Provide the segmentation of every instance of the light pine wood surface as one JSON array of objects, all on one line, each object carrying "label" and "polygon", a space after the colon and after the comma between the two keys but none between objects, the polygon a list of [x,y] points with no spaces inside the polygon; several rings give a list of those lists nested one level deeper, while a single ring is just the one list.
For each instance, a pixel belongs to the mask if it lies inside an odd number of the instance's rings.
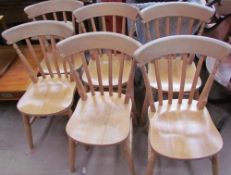
[{"label": "light pine wood surface", "polygon": [[97,91],[93,97],[90,93],[87,94],[88,98],[86,101],[80,99],[76,108],[66,127],[66,132],[70,137],[78,142],[93,145],[110,145],[122,142],[124,140],[128,137],[130,130],[130,122],[131,102],[124,104],[124,99],[125,95],[122,94],[121,98],[114,94],[111,97],[108,92],[104,92],[103,96]]},{"label": "light pine wood surface", "polygon": [[61,78],[60,78],[56,76],[56,77],[52,79],[50,78],[39,78],[38,82],[34,84],[32,84],[28,87],[26,92],[21,98],[18,102],[17,107],[19,111],[25,114],[30,115],[42,116],[47,115],[55,115],[56,113],[60,113],[70,107],[71,107],[73,101],[73,97],[75,90],[76,85],[75,82],[71,82],[70,79],[66,78],[63,74]]},{"label": "light pine wood surface", "polygon": [[[73,65],[75,70],[79,70],[81,68],[82,64],[81,60],[80,55],[75,55],[73,58]],[[60,73],[63,74],[65,73],[64,66],[63,67],[64,62],[63,64],[64,59],[61,57],[60,57],[58,53],[55,56],[57,60],[57,65],[59,68]],[[56,69],[55,65],[56,66],[53,60],[54,60],[53,55],[51,52],[47,52],[46,54],[49,62],[50,62],[51,66],[50,64],[52,72],[57,73]],[[41,66],[45,74],[49,73],[49,71],[46,64],[45,59],[43,58],[40,64],[41,64]],[[68,66],[66,66],[67,72],[70,72],[70,67]],[[66,65],[68,65],[67,62]]]},{"label": "light pine wood surface", "polygon": [[29,19],[36,20],[42,20],[40,19],[47,20],[47,19],[50,20],[62,21],[66,24],[69,25],[75,32],[75,20],[73,14],[72,16],[72,11],[73,11],[83,6],[83,2],[75,0],[64,0],[66,1],[60,0],[54,0],[50,1],[45,1],[36,3],[28,6],[24,8],[24,11],[27,15]]},{"label": "light pine wood surface", "polygon": [[[22,113],[24,128],[29,146],[32,150],[33,146],[32,130],[31,125],[35,119],[41,116],[48,116],[59,115],[70,116],[72,113],[71,106],[73,101],[76,84],[71,78],[70,72],[67,72],[67,64],[63,61],[59,61],[61,57],[55,57],[57,54],[56,41],[55,37],[59,38],[64,38],[69,37],[73,34],[73,30],[67,25],[61,22],[53,21],[34,21],[13,27],[3,32],[2,36],[6,39],[8,44],[12,44],[20,59],[31,81],[30,85],[26,90],[24,94],[17,103],[17,108]],[[33,47],[31,40],[34,38],[38,38],[40,52],[36,51],[37,47]],[[48,71],[46,74],[41,65],[41,61],[42,57],[45,62]],[[18,43],[20,41],[26,42],[27,48],[26,50],[22,49]],[[58,63],[62,63],[65,70],[62,75]],[[46,51],[50,51],[54,55],[48,59]],[[51,62],[53,62],[56,72],[56,73],[52,71]],[[34,64],[36,65],[36,69],[34,69]]]},{"label": "light pine wood surface", "polygon": [[170,105],[167,100],[163,100],[163,105],[159,105],[159,103],[155,101],[156,112],[154,113],[149,110],[150,125],[149,138],[153,149],[160,154],[170,158],[179,159],[195,159],[207,157],[214,155],[220,151],[223,145],[222,138],[211,119],[209,112],[206,108],[199,110],[197,108],[197,101],[192,100],[192,104],[188,104],[188,99],[183,99],[182,104],[178,104],[178,100],[174,99]]},{"label": "light pine wood surface", "polygon": [[[121,60],[123,59],[123,55],[122,55],[118,53],[116,54],[112,54],[112,83],[114,86],[118,86],[119,82],[118,84],[119,75]],[[109,69],[108,67],[109,59],[107,54],[101,54],[99,60],[100,58],[100,62],[102,74],[102,80],[103,86],[108,87],[109,85],[108,76],[109,78]],[[97,74],[96,61],[97,60],[91,59],[89,62],[88,66],[90,73],[92,76],[92,82],[94,86],[99,86]],[[127,58],[128,59],[124,59],[123,73],[122,78],[122,84],[126,84],[127,80],[128,82],[129,73],[131,67],[132,61],[131,59]],[[84,82],[87,82],[87,78],[85,73],[84,72],[82,78]]]},{"label": "light pine wood surface", "polygon": [[[142,46],[135,52],[134,57],[141,68],[146,89],[146,96],[150,107],[148,112],[149,124],[149,133],[148,131],[150,146],[149,144],[148,163],[146,173],[146,175],[152,175],[154,170],[154,164],[157,156],[161,155],[169,158],[176,159],[190,160],[204,158],[210,158],[212,165],[212,169],[213,175],[219,175],[219,169],[218,152],[223,148],[223,140],[219,132],[215,126],[206,107],[208,96],[214,80],[215,74],[222,60],[224,60],[231,52],[231,46],[224,42],[210,38],[199,36],[179,35],[177,36],[170,36],[165,38],[161,38],[150,42]],[[201,69],[207,55],[217,59],[216,60],[211,72],[207,79],[197,101],[193,99],[199,78]],[[187,76],[187,54],[186,53],[200,55],[196,69],[191,81],[191,87],[189,95],[184,97],[185,87]],[[180,90],[177,98],[173,96],[173,88],[174,84],[172,70],[173,69],[172,58],[176,55],[182,55],[182,69],[180,75]],[[157,93],[158,97],[158,102],[154,102],[152,94],[151,87],[145,64],[153,63],[157,69],[155,70],[158,89]],[[157,61],[167,59],[168,69],[167,68],[168,79],[168,94],[167,98],[163,98],[163,94],[161,78],[161,74],[167,74],[160,71],[161,67],[156,66]]]},{"label": "light pine wood surface", "polygon": [[[178,92],[180,91],[180,87],[182,68],[183,60],[179,57],[173,60],[172,59],[172,64],[173,92]],[[161,59],[157,61],[158,63],[159,69],[160,79],[162,86],[162,90],[166,92],[168,92],[169,87],[168,86],[168,60],[166,59]],[[192,84],[192,80],[194,76],[196,69],[196,68],[195,64],[187,64],[186,69],[186,76],[185,80],[184,91],[189,92],[191,89]],[[151,83],[150,82],[151,85],[154,89],[158,89],[155,72],[153,64],[149,64],[148,67],[148,77]],[[196,88],[199,88],[201,85],[201,81],[199,78],[199,81],[197,83]]]},{"label": "light pine wood surface", "polygon": [[[135,62],[133,59],[130,66],[123,66],[127,64],[125,59],[130,58],[134,52],[140,45],[140,43],[130,37],[121,34],[109,32],[90,32],[68,38],[57,44],[57,46],[62,56],[66,58],[70,64],[70,61],[72,54],[81,53],[83,65],[83,71],[86,77],[85,79],[88,83],[90,92],[86,92],[83,84],[80,79],[80,75],[76,71],[72,71],[73,78],[77,83],[77,88],[81,98],[80,98],[76,107],[67,124],[66,129],[67,134],[69,137],[69,167],[71,172],[75,171],[75,163],[76,145],[80,144],[89,145],[105,146],[108,145],[121,144],[128,163],[129,168],[132,175],[135,175],[135,171],[132,153],[132,122],[131,118],[132,110],[131,94],[135,70]],[[122,93],[122,78],[126,78],[127,85],[125,94]],[[84,50],[91,54],[89,64],[87,66]],[[118,84],[113,92],[113,80],[115,76],[117,76]],[[97,78],[99,89],[95,89],[93,85],[93,78]],[[108,83],[109,86],[106,90],[103,85],[103,77]],[[123,55],[123,57],[114,59],[113,52],[116,56]],[[114,72],[113,67],[118,66],[118,72]],[[105,52],[109,58],[103,58],[98,55],[106,56]],[[108,74],[104,77],[101,75],[106,72]],[[122,77],[124,73],[127,77]],[[76,43],[85,43],[81,45]]]}]

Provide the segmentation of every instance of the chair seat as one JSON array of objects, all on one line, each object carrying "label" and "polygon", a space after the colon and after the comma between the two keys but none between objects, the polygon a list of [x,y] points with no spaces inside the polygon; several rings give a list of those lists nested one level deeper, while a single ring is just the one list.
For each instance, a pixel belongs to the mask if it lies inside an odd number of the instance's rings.
[{"label": "chair seat", "polygon": [[150,125],[150,132],[149,138],[151,145],[156,152],[167,157],[178,159],[195,159],[207,157],[212,156],[220,151],[223,145],[223,141],[220,134],[214,125],[212,121],[209,113],[207,109],[198,110],[196,106],[197,101],[193,101],[191,105],[186,104],[188,103],[186,99],[182,101],[182,105],[178,105],[177,100],[173,100],[172,105],[168,105],[167,100],[164,100],[162,106],[159,106],[157,101],[155,104],[156,110],[158,112],[154,113],[149,111]]},{"label": "chair seat", "polygon": [[55,76],[52,80],[50,77],[45,79],[39,78],[38,82],[34,84],[35,83],[31,83],[28,88],[24,94],[18,102],[17,107],[19,111],[25,114],[32,115],[40,116],[47,115],[51,115],[59,113],[64,111],[69,107],[72,105],[73,99],[73,95],[75,91],[76,86],[76,82],[72,82],[63,76],[59,78]]},{"label": "chair seat", "polygon": [[86,101],[80,99],[76,108],[73,114],[67,124],[66,129],[67,134],[73,139],[78,142],[93,145],[111,145],[122,142],[128,137],[130,129],[131,102],[124,104],[124,97],[123,93],[120,99],[114,92],[113,96],[109,96],[109,92],[104,92],[103,96],[97,91],[93,97],[89,92],[87,95],[88,97]]},{"label": "chair seat", "polygon": [[[74,59],[73,60],[74,66],[75,70],[78,70],[80,67],[81,69],[82,63],[80,55],[75,55]],[[52,57],[52,53],[49,53],[48,51],[47,56],[48,60],[50,64],[52,72],[55,73],[57,73],[54,62]],[[65,73],[62,61],[64,59],[62,58],[57,58],[58,62],[57,61],[59,69],[61,74]],[[49,72],[45,62],[45,59],[42,59],[41,64],[41,66],[45,74],[48,74]],[[66,66],[67,64],[66,68],[67,66],[67,72],[70,72],[70,68],[67,62]]]},{"label": "chair seat", "polygon": [[[172,70],[173,86],[173,92],[179,92],[180,86],[181,76],[182,64],[183,60],[179,58],[177,58],[172,61]],[[166,92],[168,91],[168,64],[167,59],[160,59],[158,61],[160,76],[161,80],[162,90]],[[195,74],[196,68],[195,64],[193,62],[192,64],[188,64],[187,69],[185,83],[184,91],[189,92],[191,89],[193,78]],[[156,81],[156,77],[155,73],[154,66],[153,64],[149,64],[148,71],[148,75],[150,82],[151,87],[155,89],[158,89]],[[198,89],[201,85],[201,80],[199,79],[197,83],[196,89],[197,87]]]},{"label": "chair seat", "polygon": [[[112,55],[112,63],[113,61],[112,68],[112,80],[113,86],[118,86],[118,82],[120,62],[122,55],[118,53]],[[108,58],[107,54],[102,54],[101,58],[100,56],[101,64],[101,70],[103,86],[108,87],[109,85],[108,76],[109,78],[109,74],[108,70],[109,70],[108,64],[109,66]],[[93,59],[92,58],[89,62],[88,66],[92,80],[93,85],[95,86],[99,86],[97,75],[96,61]],[[129,71],[131,68],[132,60],[130,59],[125,59],[124,62],[123,74],[122,79],[122,84],[126,84],[127,81],[129,76]],[[83,73],[83,77],[82,78],[85,83],[88,83],[87,78],[85,73]]]}]

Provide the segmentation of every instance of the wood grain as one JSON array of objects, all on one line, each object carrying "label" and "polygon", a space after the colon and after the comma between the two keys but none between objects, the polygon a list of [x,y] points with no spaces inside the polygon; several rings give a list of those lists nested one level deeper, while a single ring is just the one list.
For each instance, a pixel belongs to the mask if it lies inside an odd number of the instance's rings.
[{"label": "wood grain", "polygon": [[104,92],[103,96],[97,91],[93,97],[91,93],[87,93],[88,97],[86,101],[80,99],[76,108],[72,116],[68,122],[66,127],[66,131],[69,137],[70,137],[78,142],[83,143],[90,145],[110,145],[122,142],[128,137],[130,130],[130,122],[131,102],[124,104],[125,95],[121,94],[121,98],[116,95],[110,96],[109,92]]}]

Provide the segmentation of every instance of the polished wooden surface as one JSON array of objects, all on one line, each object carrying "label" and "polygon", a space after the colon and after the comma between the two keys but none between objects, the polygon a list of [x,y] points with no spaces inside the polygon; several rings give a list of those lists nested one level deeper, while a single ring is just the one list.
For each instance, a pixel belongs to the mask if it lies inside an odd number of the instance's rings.
[{"label": "polished wooden surface", "polygon": [[[17,103],[17,108],[22,113],[24,128],[29,146],[32,150],[33,146],[32,130],[31,126],[35,118],[42,116],[52,116],[57,115],[70,116],[72,112],[71,108],[74,97],[76,82],[72,81],[70,72],[65,71],[62,75],[58,66],[58,61],[61,57],[57,57],[56,38],[64,38],[72,36],[74,30],[62,22],[52,21],[46,21],[36,21],[19,25],[11,28],[3,32],[2,35],[8,44],[12,44],[20,59],[28,76],[31,81],[30,86],[26,90],[24,94]],[[49,73],[45,73],[41,64],[41,59],[45,60],[45,64]],[[34,38],[38,39],[40,45],[31,45]],[[20,47],[20,42],[25,42],[27,46],[26,50]],[[49,61],[46,53],[50,51],[53,55]],[[54,62],[56,73],[53,72],[50,62]],[[65,61],[61,61],[63,67],[67,67],[67,63]],[[36,69],[34,68],[36,64]]]},{"label": "polished wooden surface", "polygon": [[17,107],[19,111],[25,114],[36,115],[40,116],[47,115],[53,115],[57,113],[59,113],[65,110],[70,107],[73,101],[73,97],[75,90],[75,82],[72,81],[72,82],[63,75],[61,78],[56,77],[52,79],[48,77],[46,79],[40,78],[36,84],[32,84],[27,88],[26,92],[18,102]]},{"label": "polished wooden surface", "polygon": [[[118,53],[112,55],[112,84],[116,86],[118,86],[118,81],[119,69],[122,57],[124,56]],[[107,55],[108,54],[104,54],[99,58],[100,60],[102,75],[102,80],[103,86],[108,87],[109,85],[108,76],[109,78],[109,69],[108,65],[109,59]],[[94,86],[99,86],[97,75],[96,62],[95,60],[90,60],[90,61],[88,65],[89,70],[92,77],[92,82]],[[124,63],[122,79],[122,84],[125,84],[128,80],[129,75],[131,67],[132,60],[130,59],[126,59],[125,58]],[[87,82],[87,78],[85,73],[84,72],[82,78],[84,82]]]},{"label": "polished wooden surface", "polygon": [[155,103],[156,113],[149,111],[150,124],[149,139],[151,143],[153,149],[160,154],[170,158],[179,159],[195,159],[199,158],[208,157],[214,155],[220,151],[223,145],[222,138],[211,119],[209,112],[206,108],[199,110],[197,108],[197,101],[192,101],[192,104],[188,104],[186,99],[183,100],[181,105],[178,104],[178,100],[172,100],[172,104],[168,104],[168,103],[165,99],[162,106],[158,104],[158,102]]},{"label": "polished wooden surface", "polygon": [[[182,67],[183,60],[181,58],[177,58],[173,60],[172,61],[172,75],[171,75],[173,79],[173,92],[179,92],[180,90],[180,83],[181,79]],[[168,62],[167,64],[168,60],[166,59],[162,59],[158,60],[159,71],[162,88],[163,91],[168,92]],[[186,73],[186,77],[185,82],[184,91],[188,92],[191,90],[192,84],[192,80],[196,71],[196,67],[195,64],[187,64]],[[156,89],[158,89],[157,84],[155,72],[154,67],[152,64],[149,64],[148,67],[148,77],[151,83],[151,86]],[[200,79],[198,80],[196,88],[199,88],[201,85],[201,81]]]},{"label": "polished wooden surface", "polygon": [[[69,167],[72,172],[75,170],[75,165],[76,145],[80,143],[87,145],[94,145],[101,146],[118,144],[122,144],[123,152],[128,163],[128,165],[132,175],[135,175],[135,171],[132,153],[132,121],[131,119],[132,109],[131,95],[135,70],[135,63],[133,60],[130,67],[125,68],[129,70],[124,70],[124,66],[123,62],[126,62],[125,58],[131,58],[133,53],[140,45],[140,43],[130,37],[121,34],[109,32],[89,32],[68,38],[58,43],[57,47],[61,55],[69,60],[72,55],[77,53],[81,53],[83,65],[83,72],[85,72],[87,81],[89,86],[89,93],[83,86],[83,84],[80,79],[80,75],[75,71],[72,72],[73,77],[77,84],[77,88],[81,98],[80,98],[73,114],[71,115],[66,127],[66,131],[69,138]],[[118,87],[117,85],[113,92],[113,80],[115,75],[113,75],[113,63],[119,63],[113,60],[113,53],[124,55],[121,59],[121,63],[117,64],[120,71],[117,73],[118,81]],[[121,93],[123,73],[129,72],[127,83],[127,88],[125,94]],[[93,70],[87,65],[85,55],[82,51],[87,51],[90,55],[89,59],[91,59],[90,64],[92,65],[94,59],[95,68],[94,72],[89,72]],[[109,85],[109,88],[103,88],[102,72],[108,69],[107,74],[105,78]],[[108,59],[105,66],[101,65],[105,60],[98,56],[103,53],[107,53]],[[99,85],[99,89],[94,89],[92,81],[93,83],[92,77],[97,78]]]},{"label": "polished wooden surface", "polygon": [[0,77],[4,75],[4,74],[12,63],[14,62],[17,56],[17,55],[13,48],[9,46],[1,46],[0,49]]},{"label": "polished wooden surface", "polygon": [[[25,70],[24,66],[18,57],[17,55],[15,62],[9,67],[9,69],[5,72],[4,76],[0,77],[0,96],[1,94],[0,100],[18,100],[26,90],[29,85],[31,82],[31,81],[26,70]],[[28,61],[29,61],[36,72],[36,65],[34,61],[30,56]],[[28,57],[29,53],[28,49],[24,47],[25,48],[22,48],[23,51]],[[38,48],[35,50],[38,51]]]},{"label": "polished wooden surface", "polygon": [[110,96],[108,92],[104,92],[103,96],[97,91],[93,97],[90,93],[87,94],[88,98],[86,101],[80,99],[76,108],[66,127],[66,131],[69,136],[73,139],[79,142],[92,145],[110,145],[122,142],[124,140],[128,137],[130,130],[130,122],[131,102],[124,104],[124,99],[125,95],[122,95],[121,98],[116,95],[116,93]]},{"label": "polished wooden surface", "polygon": [[[80,69],[82,64],[81,60],[80,55],[75,55],[72,60],[73,62],[74,69],[76,70]],[[56,55],[57,63],[58,68],[59,66],[59,70],[61,74],[65,73],[64,67],[63,64],[64,59],[58,55],[58,52]],[[53,59],[53,54],[50,52],[48,52],[47,55],[48,60],[50,63],[51,68],[52,72],[57,73],[54,61],[52,61]],[[44,73],[49,73],[49,71],[46,65],[45,60],[46,59],[42,59],[41,64],[42,70],[43,68]],[[71,67],[67,66],[67,72],[70,72],[70,68]]]},{"label": "polished wooden surface", "polygon": [[[212,86],[215,74],[219,66],[221,61],[225,59],[230,53],[231,49],[230,45],[224,42],[210,38],[200,36],[180,35],[177,36],[170,36],[165,38],[161,38],[150,42],[142,46],[135,52],[134,57],[141,68],[146,89],[146,94],[150,107],[148,112],[149,124],[149,143],[148,164],[147,166],[146,175],[152,175],[154,170],[154,164],[157,156],[162,155],[169,158],[176,159],[190,160],[202,158],[211,158],[213,175],[219,175],[219,164],[217,156],[218,152],[223,148],[223,139],[213,122],[209,113],[206,107],[210,90]],[[162,59],[168,59],[168,69],[166,70],[168,73],[168,98],[163,98],[163,91],[161,88],[161,68],[155,70],[158,88],[158,102],[154,102],[152,94],[150,82],[147,75],[146,64],[153,63],[156,68],[156,62]],[[198,100],[193,100],[202,66],[207,55],[216,58],[215,63],[209,76],[205,82],[205,84],[199,96]],[[187,71],[186,67],[188,66],[187,60],[188,54],[185,53],[200,55],[195,72],[195,74],[191,80],[191,88],[188,96],[184,96],[184,92],[187,75]],[[173,57],[176,55],[182,55],[183,62],[180,75],[180,90],[178,96],[178,98],[173,96],[173,84],[174,84],[172,71],[173,67]]]}]

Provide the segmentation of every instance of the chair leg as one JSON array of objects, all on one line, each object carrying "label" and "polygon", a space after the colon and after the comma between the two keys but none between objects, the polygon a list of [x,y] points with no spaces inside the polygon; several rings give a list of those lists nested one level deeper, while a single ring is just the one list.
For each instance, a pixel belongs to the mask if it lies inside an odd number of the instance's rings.
[{"label": "chair leg", "polygon": [[125,159],[127,160],[128,164],[131,174],[131,175],[135,175],[136,174],[135,171],[134,163],[132,153],[132,144],[130,142],[131,138],[130,136],[122,143],[122,147]]},{"label": "chair leg", "polygon": [[145,115],[147,114],[148,106],[148,98],[147,93],[146,93],[143,104],[141,114],[141,123],[142,125],[145,124]]},{"label": "chair leg", "polygon": [[156,157],[156,153],[155,152],[152,148],[150,142],[148,144],[148,163],[147,168],[146,175],[152,175],[154,170],[154,165]]},{"label": "chair leg", "polygon": [[213,175],[219,175],[219,164],[218,155],[217,154],[215,155],[211,158],[212,164],[212,169]]},{"label": "chair leg", "polygon": [[28,143],[31,150],[33,148],[33,144],[32,131],[30,121],[30,117],[28,115],[22,114],[24,127],[27,138]]},{"label": "chair leg", "polygon": [[132,106],[132,118],[135,125],[139,124],[138,123],[137,118],[137,112],[138,114],[137,110],[134,96],[134,94],[133,92],[131,96]]},{"label": "chair leg", "polygon": [[71,172],[74,172],[75,170],[75,161],[76,149],[76,145],[75,141],[71,138],[69,136],[69,153],[68,151],[69,157],[69,168]]}]

